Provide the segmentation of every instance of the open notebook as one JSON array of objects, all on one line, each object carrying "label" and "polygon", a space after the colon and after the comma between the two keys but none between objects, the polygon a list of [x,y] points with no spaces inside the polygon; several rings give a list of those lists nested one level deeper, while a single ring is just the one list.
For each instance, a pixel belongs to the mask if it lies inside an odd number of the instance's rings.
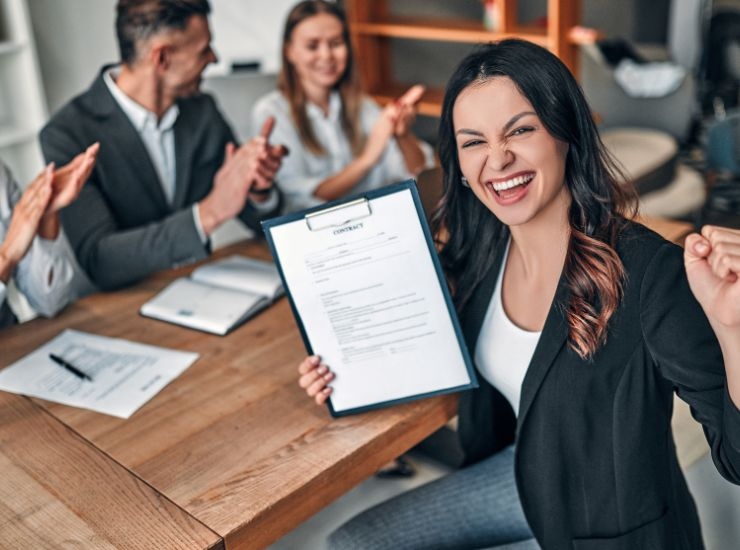
[{"label": "open notebook", "polygon": [[212,333],[223,335],[269,305],[284,292],[280,277],[276,268],[272,263],[236,255],[196,268],[190,276],[177,279],[139,309],[142,315]]}]

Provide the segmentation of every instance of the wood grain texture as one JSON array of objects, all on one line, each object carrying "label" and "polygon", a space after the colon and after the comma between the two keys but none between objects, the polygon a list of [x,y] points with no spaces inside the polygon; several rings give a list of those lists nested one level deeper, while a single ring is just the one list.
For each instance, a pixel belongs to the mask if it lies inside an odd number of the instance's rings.
[{"label": "wood grain texture", "polygon": [[80,437],[27,398],[0,392],[0,548],[48,548],[71,547],[96,548],[159,548],[163,549],[208,548],[223,548],[223,542],[219,536]]},{"label": "wood grain texture", "polygon": [[[324,407],[317,407],[297,385],[297,365],[306,353],[285,297],[224,338],[138,316],[138,308],[175,277],[187,273],[192,267],[158,275],[131,289],[88,297],[53,320],[38,320],[10,330],[4,339],[9,361],[19,358],[66,327],[202,354],[200,359],[127,420],[35,399],[36,403],[224,538],[228,548],[261,548],[269,544],[377,470],[383,464],[415,445],[449,420],[456,412],[456,396],[434,398],[340,419],[332,419]],[[226,248],[220,256],[238,251],[256,257],[268,257],[265,247],[251,244]]]},{"label": "wood grain texture", "polygon": [[[86,298],[54,320],[40,320],[8,330],[3,336],[3,363],[15,360],[67,327],[157,345],[201,353],[200,359],[128,420],[38,400],[34,401],[76,432],[224,538],[228,548],[263,548],[377,470],[381,465],[406,450],[443,425],[456,413],[456,396],[429,399],[340,419],[332,419],[325,408],[315,406],[297,385],[296,366],[306,353],[285,298],[224,338],[138,316],[138,308],[174,278],[188,273],[192,267],[162,273],[131,289]],[[645,223],[670,240],[679,241],[692,227],[687,223],[647,219]],[[269,256],[263,246],[252,243],[230,247],[219,255],[239,252],[262,258]],[[24,537],[25,522],[10,534],[0,531],[0,537]],[[42,500],[48,514],[65,512]],[[26,506],[33,506],[38,490],[32,490]],[[105,470],[98,475],[101,485],[110,474]],[[82,472],[70,471],[69,478],[82,477]],[[135,524],[124,510],[125,524]],[[3,515],[14,513],[0,506]],[[696,448],[693,432],[690,447]],[[96,530],[84,536],[96,537]]]},{"label": "wood grain texture", "polygon": [[446,41],[468,43],[474,44],[500,40],[507,38],[521,38],[545,46],[549,45],[544,29],[510,27],[505,31],[494,31],[486,29],[480,21],[461,19],[444,19],[400,17],[392,17],[378,22],[360,22],[353,25],[352,30],[359,35],[376,36],[422,40]]},{"label": "wood grain texture", "polygon": [[[500,28],[496,31],[485,29],[481,18],[439,17],[428,17],[429,11],[419,10],[415,16],[396,15],[387,2],[348,0],[343,3],[346,10],[356,58],[363,61],[359,66],[363,79],[363,89],[381,103],[394,96],[391,91],[395,86],[393,49],[388,47],[389,39],[418,40],[478,44],[510,38],[521,38],[546,47],[561,58],[577,77],[578,43],[598,35],[595,31],[574,30],[581,20],[581,0],[546,0],[547,12],[547,24],[544,29],[536,22],[519,22],[517,15],[518,0],[497,0],[496,4],[500,17]],[[419,113],[430,116],[439,116],[442,102],[426,93],[425,99],[419,106]],[[435,58],[432,46],[429,50],[430,59]],[[406,82],[406,88],[415,82]]]},{"label": "wood grain texture", "polygon": [[576,77],[578,76],[578,47],[568,39],[571,31],[581,21],[581,0],[547,0],[547,18],[549,49],[560,58]]},{"label": "wood grain texture", "polygon": [[653,217],[640,216],[636,220],[659,234],[664,238],[682,247],[686,236],[694,230],[693,225],[687,222],[679,221],[670,219]]}]

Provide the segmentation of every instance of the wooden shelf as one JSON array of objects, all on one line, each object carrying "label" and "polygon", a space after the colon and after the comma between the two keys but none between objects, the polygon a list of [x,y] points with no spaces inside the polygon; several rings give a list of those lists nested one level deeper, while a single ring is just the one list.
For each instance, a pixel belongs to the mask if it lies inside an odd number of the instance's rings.
[{"label": "wooden shelf", "polygon": [[[499,11],[500,31],[487,30],[480,19],[438,16],[437,18],[394,14],[390,0],[374,0],[370,2],[355,0],[345,0],[350,28],[362,76],[367,91],[380,103],[385,103],[397,97],[406,87],[394,83],[393,57],[398,54],[400,48],[391,48],[391,39],[420,40],[466,44],[484,43],[509,38],[521,38],[545,47],[560,57],[573,73],[577,75],[578,46],[594,42],[599,36],[599,32],[579,26],[581,0],[547,0],[548,9],[546,23],[542,26],[526,26],[517,22],[517,0],[497,0],[496,4]],[[443,90],[429,89],[418,107],[421,114],[435,116],[440,115]],[[429,0],[430,11],[425,9],[425,13],[434,12],[433,1]],[[432,60],[434,52],[429,52]]]},{"label": "wooden shelf", "polygon": [[352,28],[352,32],[359,35],[425,40],[471,43],[487,42],[512,37],[517,37],[532,41],[543,46],[547,46],[547,38],[545,29],[521,27],[512,32],[497,32],[486,29],[481,22],[468,19],[443,20],[427,18],[393,17],[383,21],[355,23]]},{"label": "wooden shelf", "polygon": [[567,32],[567,39],[570,44],[581,46],[586,45],[592,45],[604,38],[604,33],[596,29],[580,26],[574,26]]}]

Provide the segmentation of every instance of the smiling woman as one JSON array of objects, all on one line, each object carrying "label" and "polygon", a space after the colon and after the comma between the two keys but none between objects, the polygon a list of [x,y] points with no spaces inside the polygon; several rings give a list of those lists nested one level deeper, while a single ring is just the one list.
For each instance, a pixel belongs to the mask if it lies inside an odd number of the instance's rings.
[{"label": "smiling woman", "polygon": [[[586,359],[606,337],[606,326],[622,293],[623,266],[614,249],[620,229],[625,225],[623,214],[634,212],[634,192],[618,183],[619,171],[603,148],[591,146],[600,143],[585,100],[575,81],[550,62],[528,70],[520,65],[530,62],[534,51],[504,43],[499,48],[508,55],[480,60],[480,65],[462,64],[450,81],[441,123],[441,156],[446,172],[447,217],[459,208],[476,220],[475,234],[495,243],[511,232],[513,240],[506,268],[503,297],[508,314],[524,328],[541,331],[562,271],[571,295],[567,313],[572,345]],[[452,232],[441,258],[449,260],[448,275],[458,289],[458,307],[463,307],[493,260],[485,247],[471,246],[470,235],[463,230]],[[464,176],[474,193],[472,197],[454,183]],[[538,253],[522,256],[522,247],[528,248],[534,243]],[[444,222],[439,211],[436,221],[439,230]],[[532,286],[545,290],[532,296]],[[464,262],[457,259],[461,253],[467,255]]]},{"label": "smiling woman", "polygon": [[564,220],[563,214],[571,201],[564,182],[568,144],[550,135],[527,100],[519,93],[513,81],[505,76],[490,80],[478,86],[469,87],[460,94],[453,115],[459,127],[456,132],[460,168],[476,196],[506,225],[517,226],[541,216],[554,215]]},{"label": "smiling woman", "polygon": [[253,109],[253,127],[258,128],[270,115],[276,119],[274,134],[276,140],[287,145],[292,153],[285,160],[278,175],[278,183],[286,195],[286,209],[296,210],[405,179],[434,164],[431,147],[416,138],[410,129],[415,117],[415,106],[425,90],[420,86],[413,87],[395,102],[381,109],[361,91],[344,13],[337,4],[318,0],[309,0],[297,4],[288,15],[283,35],[282,66],[277,90],[260,99]]},{"label": "smiling woman", "polygon": [[[460,395],[458,434],[467,459],[464,469],[366,511],[337,530],[330,538],[330,548],[481,548],[529,540],[525,547],[630,550],[637,548],[693,550],[703,548],[698,517],[677,460],[670,423],[674,391],[691,406],[694,417],[702,423],[718,472],[736,484],[740,477],[740,232],[711,226],[687,238],[685,251],[627,217],[631,204],[602,145],[582,91],[564,64],[544,48],[519,40],[506,40],[480,47],[461,62],[447,86],[440,125],[440,156],[445,174],[443,199],[434,217],[435,235],[444,236],[439,255],[452,289],[461,324],[479,374],[479,388]],[[299,365],[300,383],[318,403],[331,393],[332,370],[315,356]]]}]

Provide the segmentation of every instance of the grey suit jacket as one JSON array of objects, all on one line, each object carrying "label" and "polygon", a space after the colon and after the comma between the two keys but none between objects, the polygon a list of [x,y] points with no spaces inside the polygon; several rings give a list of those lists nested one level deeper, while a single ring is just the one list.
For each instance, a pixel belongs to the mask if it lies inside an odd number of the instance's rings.
[{"label": "grey suit jacket", "polygon": [[[209,95],[201,94],[178,101],[179,115],[175,124],[176,188],[172,206],[168,205],[153,164],[136,130],[110,93],[103,80],[101,72],[89,89],[59,110],[43,129],[39,138],[45,158],[62,166],[96,140],[101,144],[96,167],[77,200],[62,212],[62,222],[79,262],[96,285],[103,289],[117,288],[134,282],[156,271],[205,258],[209,247],[201,241],[194,222],[191,206],[206,196],[211,189],[214,176],[223,162],[225,144],[236,141],[232,131]],[[276,214],[280,205],[273,211],[259,213],[248,203],[238,217],[250,227],[259,231],[259,219]]]},{"label": "grey suit jacket", "polygon": [[[627,274],[623,300],[608,324],[608,340],[589,362],[582,359],[567,346],[567,325],[563,306],[569,297],[565,280],[561,281],[522,385],[518,419],[500,393],[479,376],[479,388],[461,395],[459,410],[459,435],[469,463],[479,460],[516,441],[516,480],[525,515],[540,545],[549,550],[634,550],[696,550],[703,547],[697,513],[677,460],[670,424],[674,392],[690,405],[693,417],[702,424],[718,471],[731,482],[740,483],[740,411],[729,398],[720,348],[705,315],[689,289],[680,248],[642,226],[629,222],[616,244]],[[475,349],[481,328],[502,263],[503,246],[459,318],[470,350]]]}]

